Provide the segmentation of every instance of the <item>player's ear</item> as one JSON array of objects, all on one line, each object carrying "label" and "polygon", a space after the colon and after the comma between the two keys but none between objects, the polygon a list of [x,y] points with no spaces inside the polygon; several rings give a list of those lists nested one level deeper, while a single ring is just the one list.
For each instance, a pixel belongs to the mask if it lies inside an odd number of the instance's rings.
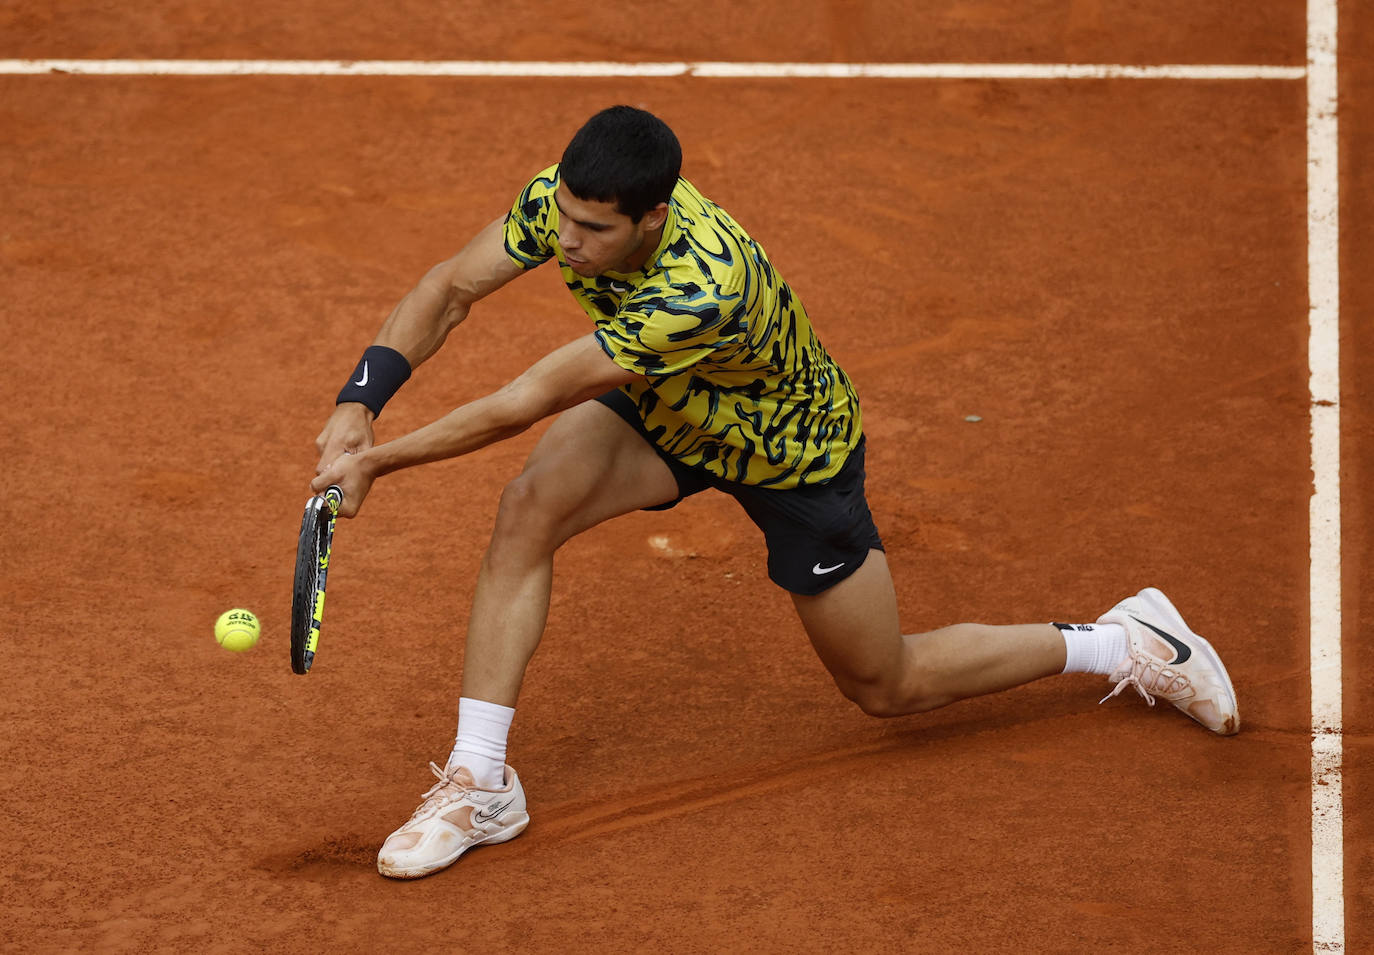
[{"label": "player's ear", "polygon": [[644,224],[645,231],[653,231],[663,226],[666,220],[669,208],[668,204],[662,202],[646,212],[642,220]]}]

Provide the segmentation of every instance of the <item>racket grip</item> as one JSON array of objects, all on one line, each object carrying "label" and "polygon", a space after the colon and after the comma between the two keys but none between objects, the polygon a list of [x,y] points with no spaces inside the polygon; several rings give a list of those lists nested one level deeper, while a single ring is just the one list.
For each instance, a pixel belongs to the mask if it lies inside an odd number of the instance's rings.
[{"label": "racket grip", "polygon": [[337,485],[332,485],[321,495],[332,511],[337,512],[342,503],[343,497],[342,489]]}]

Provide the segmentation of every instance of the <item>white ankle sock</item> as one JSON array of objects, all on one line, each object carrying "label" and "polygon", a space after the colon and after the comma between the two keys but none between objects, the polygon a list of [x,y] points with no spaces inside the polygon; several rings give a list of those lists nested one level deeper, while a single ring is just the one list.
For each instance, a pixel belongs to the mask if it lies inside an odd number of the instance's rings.
[{"label": "white ankle sock", "polygon": [[508,734],[515,712],[513,708],[480,700],[460,697],[458,727],[454,745],[446,765],[450,769],[462,765],[471,771],[479,788],[498,790],[504,787],[504,769]]},{"label": "white ankle sock", "polygon": [[1055,623],[1051,625],[1059,629],[1066,643],[1066,662],[1062,673],[1073,673],[1078,672],[1111,675],[1128,655],[1129,651],[1125,629],[1119,624],[1067,624]]}]

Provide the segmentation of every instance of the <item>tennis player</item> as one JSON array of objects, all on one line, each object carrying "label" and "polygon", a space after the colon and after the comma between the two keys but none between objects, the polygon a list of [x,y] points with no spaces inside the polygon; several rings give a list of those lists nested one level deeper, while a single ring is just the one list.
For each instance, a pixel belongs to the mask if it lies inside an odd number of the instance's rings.
[{"label": "tennis player", "polygon": [[[1240,726],[1236,698],[1225,668],[1208,642],[1192,632],[1164,594],[1149,588],[1120,602],[1093,624],[953,625],[930,633],[903,635],[884,548],[865,499],[864,432],[855,387],[820,341],[799,298],[740,224],[680,176],[681,148],[672,130],[650,113],[620,105],[596,114],[576,134],[557,163],[534,176],[509,209],[452,258],[431,269],[393,311],[356,366],[318,440],[317,492],[335,483],[344,489],[343,517],[356,515],[375,479],[396,470],[470,453],[557,414],[519,476],[505,486],[468,622],[455,746],[414,814],[380,848],[377,867],[383,875],[409,879],[439,871],[475,845],[514,839],[529,821],[523,786],[506,759],[506,743],[524,673],[546,627],[555,550],[575,535],[628,511],[668,508],[707,488],[733,497],[766,538],[769,578],[788,592],[813,646],[842,693],[873,717],[913,714],[1063,672],[1098,672],[1114,683],[1110,697],[1131,686],[1149,703],[1163,698],[1214,733],[1232,735]],[[416,367],[434,354],[478,300],[552,258],[593,330],[540,358],[508,385],[395,440],[374,444],[373,420]]]}]

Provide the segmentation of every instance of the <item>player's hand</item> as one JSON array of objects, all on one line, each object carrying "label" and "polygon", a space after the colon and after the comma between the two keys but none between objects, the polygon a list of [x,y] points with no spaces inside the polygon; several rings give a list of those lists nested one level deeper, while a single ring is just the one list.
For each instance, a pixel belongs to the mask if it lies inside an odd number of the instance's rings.
[{"label": "player's hand", "polygon": [[321,474],[345,452],[358,453],[368,450],[375,443],[372,422],[374,416],[369,408],[359,403],[346,402],[338,405],[315,442],[320,456],[315,469],[317,475]]},{"label": "player's hand", "polygon": [[365,454],[345,452],[337,456],[332,464],[322,470],[311,483],[311,490],[317,494],[322,493],[332,485],[336,485],[343,491],[343,501],[338,513],[340,517],[351,518],[356,515],[376,476],[369,466]]}]

